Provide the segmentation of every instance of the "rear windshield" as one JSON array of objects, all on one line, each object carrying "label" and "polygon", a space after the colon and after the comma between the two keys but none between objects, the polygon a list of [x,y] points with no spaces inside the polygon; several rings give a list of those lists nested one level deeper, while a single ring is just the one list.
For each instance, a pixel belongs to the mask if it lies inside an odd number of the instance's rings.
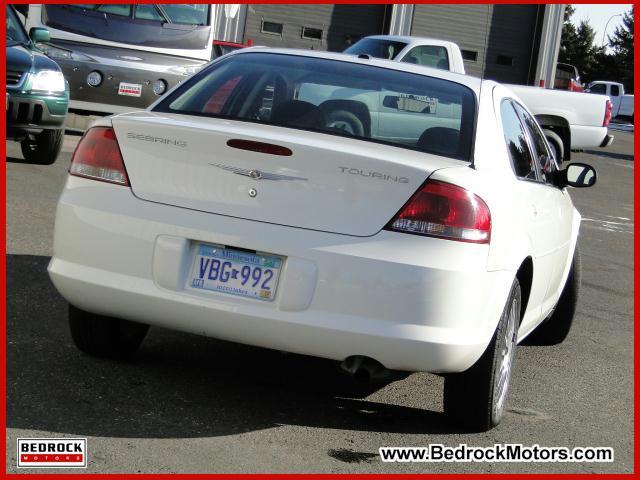
[{"label": "rear windshield", "polygon": [[396,41],[377,39],[366,38],[360,40],[356,43],[344,51],[344,53],[358,55],[363,54],[367,54],[373,57],[392,60],[395,59],[399,52],[406,47],[407,43]]},{"label": "rear windshield", "polygon": [[352,63],[299,56],[257,52],[235,55],[213,64],[186,82],[155,107],[157,111],[226,118],[281,126],[356,138],[365,141],[378,142],[464,160],[470,159],[471,141],[475,115],[475,95],[470,89],[458,83],[422,75]]}]

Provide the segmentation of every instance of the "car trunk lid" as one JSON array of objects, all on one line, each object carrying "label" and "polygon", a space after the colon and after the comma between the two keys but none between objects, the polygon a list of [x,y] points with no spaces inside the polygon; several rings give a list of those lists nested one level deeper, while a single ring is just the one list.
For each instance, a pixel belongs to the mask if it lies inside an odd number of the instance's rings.
[{"label": "car trunk lid", "polygon": [[[460,161],[411,150],[334,135],[309,132],[295,129],[205,117],[147,112],[114,116],[112,120],[134,195],[142,199],[222,215],[307,229],[359,236],[371,236],[384,227],[433,171],[450,166],[460,167]],[[260,152],[260,143],[279,146],[278,154]]]}]

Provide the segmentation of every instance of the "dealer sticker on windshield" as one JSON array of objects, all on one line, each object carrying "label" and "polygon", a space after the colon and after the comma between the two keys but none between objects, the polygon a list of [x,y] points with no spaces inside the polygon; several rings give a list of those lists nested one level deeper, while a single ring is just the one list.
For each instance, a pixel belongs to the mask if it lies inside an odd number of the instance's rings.
[{"label": "dealer sticker on windshield", "polygon": [[119,83],[118,94],[120,95],[137,97],[141,97],[142,91],[142,84],[137,84],[122,82]]},{"label": "dealer sticker on windshield", "polygon": [[278,279],[283,262],[281,257],[259,254],[232,249],[200,244],[196,251],[188,283],[188,287],[196,289],[213,291],[269,301],[274,300]]}]

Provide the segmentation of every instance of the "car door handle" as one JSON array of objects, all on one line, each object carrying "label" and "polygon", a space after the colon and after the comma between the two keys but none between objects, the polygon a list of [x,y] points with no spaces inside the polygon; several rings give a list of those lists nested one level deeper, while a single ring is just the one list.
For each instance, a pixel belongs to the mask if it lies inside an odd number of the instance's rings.
[{"label": "car door handle", "polygon": [[531,205],[531,209],[533,217],[537,217],[538,213],[537,207],[533,204]]}]

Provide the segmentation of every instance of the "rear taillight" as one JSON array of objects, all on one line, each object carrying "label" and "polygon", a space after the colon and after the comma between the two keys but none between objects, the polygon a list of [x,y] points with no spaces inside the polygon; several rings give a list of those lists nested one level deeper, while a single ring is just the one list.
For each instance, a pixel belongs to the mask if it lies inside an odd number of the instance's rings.
[{"label": "rear taillight", "polygon": [[78,144],[73,155],[69,172],[72,175],[121,185],[129,186],[129,181],[114,130],[107,127],[95,127],[88,130]]},{"label": "rear taillight", "polygon": [[570,82],[570,90],[574,92],[581,92],[584,90],[583,89],[582,85],[578,82],[572,79]]},{"label": "rear taillight", "polygon": [[447,183],[436,181],[428,181],[413,196],[403,208],[384,229],[414,234],[438,237],[459,241],[475,243],[490,243],[491,219],[489,208],[481,198],[463,188]]},{"label": "rear taillight", "polygon": [[606,103],[604,120],[603,121],[603,127],[607,127],[609,124],[612,117],[612,110],[613,106],[611,101],[607,99]]}]

